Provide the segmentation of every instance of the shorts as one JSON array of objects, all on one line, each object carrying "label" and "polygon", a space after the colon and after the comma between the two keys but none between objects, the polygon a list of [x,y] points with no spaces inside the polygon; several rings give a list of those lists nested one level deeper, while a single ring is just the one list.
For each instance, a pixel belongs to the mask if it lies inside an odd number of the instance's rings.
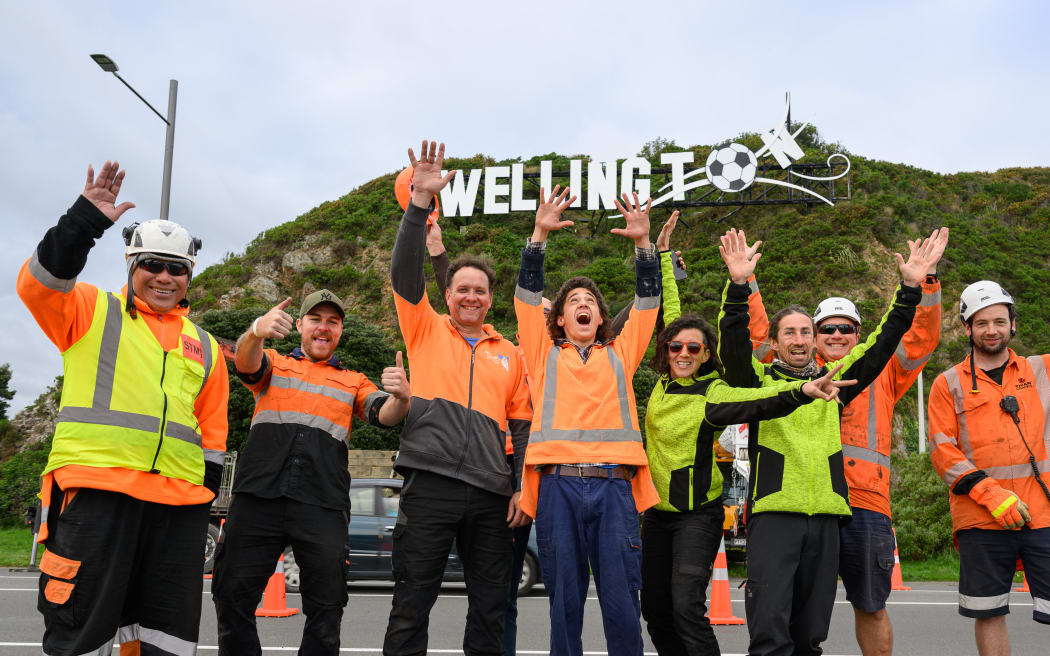
[{"label": "shorts", "polygon": [[1033,620],[1050,625],[1050,528],[1032,529],[1025,527],[1019,530],[967,529],[957,531],[956,538],[960,557],[959,614],[974,618],[991,618],[1009,613],[1009,595],[1018,559],[1022,562],[1033,599]]},{"label": "shorts", "polygon": [[889,517],[879,512],[852,507],[853,519],[840,528],[839,573],[846,591],[846,597],[856,610],[871,613],[884,609],[891,590],[891,580],[894,563],[895,540]]}]

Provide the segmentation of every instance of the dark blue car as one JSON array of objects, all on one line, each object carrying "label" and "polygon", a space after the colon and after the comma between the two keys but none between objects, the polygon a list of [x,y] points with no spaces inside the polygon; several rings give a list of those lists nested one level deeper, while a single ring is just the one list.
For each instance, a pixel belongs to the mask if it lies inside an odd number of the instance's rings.
[{"label": "dark blue car", "polygon": [[[370,580],[391,581],[393,577],[391,564],[392,538],[403,479],[378,479],[362,478],[351,481],[350,495],[352,515],[348,526],[348,538],[350,561],[348,581]],[[535,531],[531,531],[522,574],[518,590],[519,595],[527,594],[540,579]],[[297,592],[299,588],[299,570],[290,547],[285,553],[285,571],[286,591]],[[463,568],[454,545],[445,570],[444,581],[464,581]]]}]

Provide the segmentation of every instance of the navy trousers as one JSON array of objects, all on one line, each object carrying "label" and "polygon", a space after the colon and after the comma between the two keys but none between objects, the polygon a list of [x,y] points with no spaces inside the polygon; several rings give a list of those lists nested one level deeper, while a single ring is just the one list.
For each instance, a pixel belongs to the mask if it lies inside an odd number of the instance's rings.
[{"label": "navy trousers", "polygon": [[640,656],[643,652],[640,617],[641,557],[642,552],[637,513],[629,481],[615,479],[568,477],[554,474],[541,477],[537,507],[536,526],[542,576],[549,597],[551,627],[550,652],[551,656],[579,656],[582,652],[582,625],[590,573],[594,576],[603,622],[608,654],[612,656]]}]

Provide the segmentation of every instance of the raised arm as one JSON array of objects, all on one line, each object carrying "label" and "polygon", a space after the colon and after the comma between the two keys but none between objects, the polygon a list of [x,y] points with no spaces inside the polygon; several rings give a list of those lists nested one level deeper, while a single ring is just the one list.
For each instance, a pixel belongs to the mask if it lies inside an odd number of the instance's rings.
[{"label": "raised arm", "polygon": [[450,260],[442,240],[442,232],[438,222],[434,221],[427,226],[426,241],[426,246],[431,262],[439,295],[444,299],[446,290],[447,274],[450,264]]},{"label": "raised arm", "polygon": [[876,329],[864,342],[856,346],[840,361],[845,367],[841,377],[857,380],[857,384],[843,389],[839,395],[843,404],[847,404],[875,380],[894,354],[902,338],[912,324],[917,306],[922,296],[921,283],[930,267],[935,266],[941,257],[948,240],[948,228],[936,230],[926,240],[909,240],[909,257],[907,261],[899,254],[895,254],[903,280],[895,293],[893,304]]},{"label": "raised arm", "polygon": [[718,319],[718,355],[725,371],[725,380],[734,387],[758,387],[760,383],[759,373],[761,366],[753,357],[752,343],[749,332],[749,298],[751,291],[748,280],[762,254],[757,251],[761,242],[748,246],[744,232],[732,229],[720,238],[719,251],[728,269],[730,277],[723,291],[722,303]]},{"label": "raised arm", "polygon": [[649,215],[651,199],[643,206],[634,192],[632,201],[625,192],[622,196],[622,204],[616,200],[616,207],[625,216],[626,226],[622,228],[614,228],[609,232],[631,239],[635,245],[636,293],[633,306],[621,332],[621,353],[628,371],[633,373],[644,356],[656,324],[661,294],[660,267],[655,250],[649,239],[650,224]]},{"label": "raised arm", "polygon": [[234,363],[237,372],[244,374],[253,374],[261,371],[264,364],[263,342],[267,339],[282,339],[291,333],[295,323],[286,310],[293,300],[289,297],[261,316],[255,319],[247,331],[238,338],[235,353]]},{"label": "raised arm", "polygon": [[675,210],[663,226],[657,238],[656,245],[660,260],[662,287],[663,324],[668,325],[682,314],[676,279],[674,275],[674,258],[678,255],[670,248],[670,238],[676,226],[680,211]]}]

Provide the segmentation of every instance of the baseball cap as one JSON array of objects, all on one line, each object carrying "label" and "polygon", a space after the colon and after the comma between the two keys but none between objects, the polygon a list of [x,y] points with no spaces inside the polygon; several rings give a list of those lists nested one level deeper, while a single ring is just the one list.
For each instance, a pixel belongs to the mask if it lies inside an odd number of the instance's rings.
[{"label": "baseball cap", "polygon": [[325,289],[321,289],[310,294],[305,298],[301,306],[300,317],[304,316],[311,311],[317,306],[324,303],[328,303],[335,306],[341,318],[345,318],[345,313],[342,300],[330,290]]}]

